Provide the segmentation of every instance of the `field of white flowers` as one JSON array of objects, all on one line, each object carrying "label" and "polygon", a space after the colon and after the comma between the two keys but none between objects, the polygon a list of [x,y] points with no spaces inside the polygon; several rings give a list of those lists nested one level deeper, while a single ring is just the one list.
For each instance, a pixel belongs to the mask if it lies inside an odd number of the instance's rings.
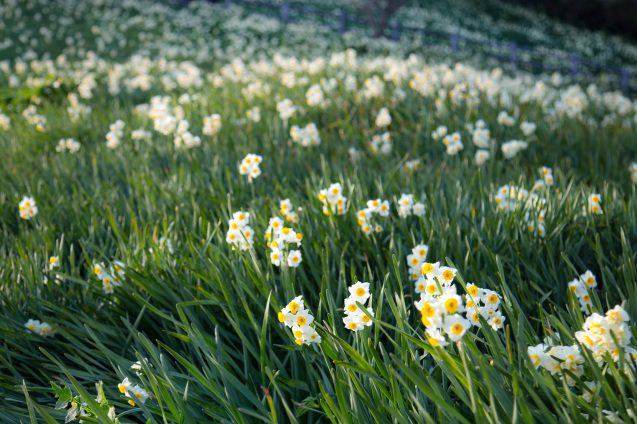
[{"label": "field of white flowers", "polygon": [[273,19],[203,2],[175,10],[158,2],[102,0],[80,1],[10,0],[0,9],[0,128],[0,366],[0,423],[177,423],[374,423],[637,423],[637,271],[637,101],[594,84],[574,85],[564,76],[540,77],[492,67],[474,58],[458,61],[441,49],[415,56],[413,44],[370,39],[353,30],[343,38],[309,22],[283,25]]}]

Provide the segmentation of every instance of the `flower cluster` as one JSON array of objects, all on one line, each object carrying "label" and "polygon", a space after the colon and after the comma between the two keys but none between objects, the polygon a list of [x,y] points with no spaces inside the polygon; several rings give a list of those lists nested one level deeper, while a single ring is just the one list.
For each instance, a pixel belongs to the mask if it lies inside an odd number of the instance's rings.
[{"label": "flower cluster", "polygon": [[292,329],[295,339],[295,341],[298,345],[316,343],[321,343],[321,337],[312,326],[314,319],[313,315],[308,310],[304,308],[302,295],[293,299],[289,304],[278,313],[278,320],[286,326]]},{"label": "flower cluster", "polygon": [[281,120],[287,120],[291,117],[294,116],[296,112],[296,108],[291,100],[286,98],[276,104],[276,109],[279,113]]},{"label": "flower cluster", "polygon": [[[289,267],[298,267],[302,261],[302,256],[299,248],[303,239],[302,234],[296,232],[291,228],[285,227],[282,218],[274,217],[269,220],[269,225],[266,231],[267,246],[271,249],[270,256],[271,263],[278,267],[285,263]],[[297,250],[289,250],[289,245],[296,244]]]},{"label": "flower cluster", "polygon": [[444,137],[442,141],[446,147],[446,151],[448,155],[456,155],[459,151],[464,149],[464,146],[461,140],[461,136],[459,132],[455,132]]},{"label": "flower cluster", "polygon": [[[575,332],[575,337],[581,345],[590,350],[595,361],[601,366],[610,358],[615,362],[619,362],[622,357],[626,360],[625,373],[633,373],[633,361],[637,360],[637,350],[629,346],[632,336],[631,330],[628,324],[630,319],[628,314],[619,304],[612,309],[608,310],[604,316],[597,313],[590,315],[583,324],[581,331]],[[566,346],[551,346],[545,343],[528,347],[528,354],[535,368],[542,367],[554,375],[567,370],[576,376],[581,377],[585,374],[584,360],[578,345]],[[575,386],[575,380],[565,373],[567,385]]]},{"label": "flower cluster", "polygon": [[[459,341],[471,326],[471,322],[464,317],[461,313],[466,310],[461,296],[457,294],[456,288],[453,283],[457,270],[449,267],[441,267],[439,262],[433,263],[426,262],[421,266],[420,276],[416,283],[416,288],[420,295],[420,300],[414,303],[421,315],[421,320],[426,329],[428,340],[431,345],[444,347],[448,344],[445,335],[453,342]],[[424,290],[420,291],[421,286]]]},{"label": "flower cluster", "polygon": [[134,140],[150,140],[153,134],[149,131],[147,131],[142,128],[135,130],[132,131],[131,135],[131,139]]},{"label": "flower cluster", "polygon": [[575,333],[575,337],[580,343],[591,351],[595,360],[598,364],[602,364],[609,356],[617,363],[620,359],[619,347],[624,351],[625,359],[631,364],[633,360],[637,360],[637,350],[628,346],[632,338],[632,333],[628,323],[630,319],[628,314],[620,305],[616,305],[613,309],[608,310],[604,316],[594,313],[587,318],[583,324],[583,330]]},{"label": "flower cluster", "polygon": [[49,324],[44,322],[40,322],[39,320],[30,319],[23,325],[27,328],[43,337],[50,337],[55,335],[55,330]]},{"label": "flower cluster", "polygon": [[[360,281],[348,288],[350,295],[344,300],[344,309],[345,317],[342,318],[346,329],[353,331],[359,331],[373,324],[371,317],[374,317],[374,313],[371,306],[364,305],[371,296],[369,289],[370,283]],[[367,310],[369,315],[364,312],[358,307],[357,302],[364,306]]]},{"label": "flower cluster", "polygon": [[507,212],[522,209],[526,211],[522,220],[521,225],[530,232],[540,237],[544,237],[546,233],[544,223],[546,211],[545,209],[546,203],[546,199],[539,196],[534,190],[541,190],[544,186],[544,180],[538,180],[535,184],[531,193],[522,187],[518,187],[514,185],[505,185],[500,187],[494,197],[494,201],[499,212]]},{"label": "flower cluster", "polygon": [[381,108],[376,118],[375,123],[376,126],[382,128],[382,127],[386,127],[390,125],[392,121],[391,117],[387,108],[383,107],[384,108]]},{"label": "flower cluster", "polygon": [[475,155],[475,159],[476,165],[480,166],[486,163],[490,158],[490,152],[486,150],[480,149],[476,151]]},{"label": "flower cluster", "polygon": [[[528,346],[528,354],[536,368],[542,367],[554,375],[563,371],[568,371],[576,376],[580,377],[585,373],[583,368],[584,360],[577,345],[569,346],[548,346],[544,344],[540,344],[532,347]],[[575,380],[567,374],[565,374],[567,384],[571,385],[575,385]]]},{"label": "flower cluster", "polygon": [[79,102],[79,99],[76,93],[69,93],[68,98],[70,105],[67,109],[71,122],[77,122],[82,115],[86,115],[91,113],[91,107],[85,105]]},{"label": "flower cluster", "polygon": [[381,153],[386,154],[390,153],[392,149],[392,144],[389,131],[379,135],[374,135],[370,141],[368,141],[368,147],[373,154]]},{"label": "flower cluster", "polygon": [[439,141],[448,134],[448,128],[445,126],[439,126],[432,132],[431,136],[433,140],[438,141]]},{"label": "flower cluster", "polygon": [[107,140],[106,144],[107,148],[111,149],[115,149],[119,146],[121,142],[121,138],[123,137],[123,128],[125,127],[125,123],[121,120],[117,120],[117,121],[109,126],[109,131],[106,135],[106,140]]},{"label": "flower cluster", "polygon": [[502,111],[497,115],[497,120],[498,124],[505,126],[513,126],[515,123],[515,118],[509,116],[507,112],[506,111]]},{"label": "flower cluster", "polygon": [[494,197],[494,201],[497,207],[498,211],[502,212],[515,210],[519,208],[523,208],[530,205],[542,209],[546,203],[546,199],[540,198],[538,194],[533,192],[531,193],[522,187],[507,184],[500,187]]},{"label": "flower cluster", "polygon": [[489,149],[491,142],[491,137],[490,130],[486,127],[486,123],[482,120],[478,120],[476,124],[472,134],[473,143],[478,147],[484,149]]},{"label": "flower cluster", "polygon": [[103,289],[106,294],[113,294],[114,288],[122,285],[122,281],[124,277],[124,264],[119,261],[113,261],[113,265],[107,270],[103,263],[98,263],[92,268],[95,275],[102,283]]},{"label": "flower cluster", "polygon": [[[417,280],[421,279],[421,273],[422,267],[425,262],[429,249],[428,245],[424,244],[419,244],[412,249],[412,253],[407,256],[407,264],[409,268],[410,278],[413,280]],[[416,292],[420,293],[425,290],[424,280],[416,284]]]},{"label": "flower cluster", "polygon": [[405,218],[410,215],[423,216],[425,212],[425,205],[422,203],[414,201],[414,194],[405,194],[403,193],[400,198],[397,202],[398,206],[398,214],[401,218]]},{"label": "flower cluster", "polygon": [[499,310],[501,300],[501,296],[495,291],[478,287],[471,283],[467,283],[466,288],[467,293],[465,296],[467,311],[466,318],[471,322],[473,326],[481,327],[480,317],[484,318],[494,331],[502,328],[506,319]]},{"label": "flower cluster", "polygon": [[[540,170],[541,175],[545,184],[551,186],[554,184],[554,180],[552,172],[552,169],[547,167],[541,167]],[[537,181],[535,187],[538,187],[538,183]]]},{"label": "flower cluster", "polygon": [[342,196],[342,188],[340,183],[334,183],[329,186],[329,188],[320,190],[318,197],[323,204],[323,212],[327,215],[333,214],[340,215],[344,214],[347,206],[347,197]]},{"label": "flower cluster", "polygon": [[520,124],[520,128],[524,135],[528,137],[529,136],[533,135],[535,132],[537,127],[535,123],[530,122],[526,121],[524,121]]},{"label": "flower cluster", "polygon": [[212,136],[217,134],[220,132],[222,124],[221,120],[221,116],[218,114],[213,114],[203,119],[203,129],[202,131],[204,135],[208,135]]},{"label": "flower cluster", "polygon": [[242,161],[239,165],[239,170],[241,175],[248,175],[248,180],[250,183],[254,179],[261,175],[261,171],[258,165],[262,162],[262,157],[258,155],[254,154],[248,154]]},{"label": "flower cluster", "polygon": [[191,149],[197,147],[201,145],[201,140],[199,136],[196,136],[189,132],[188,129],[190,125],[188,121],[184,120],[180,120],[177,125],[176,129],[174,133],[174,143],[175,149],[179,149],[184,148]]},{"label": "flower cluster", "polygon": [[382,217],[388,217],[390,209],[388,200],[375,199],[366,201],[367,207],[361,210],[356,213],[357,221],[360,226],[362,231],[367,234],[373,232],[378,232],[382,231],[382,227],[376,222],[373,219],[374,214],[378,214]]},{"label": "flower cluster", "polygon": [[46,117],[37,113],[37,109],[35,105],[30,105],[23,111],[23,115],[29,123],[36,126],[36,130],[43,132],[47,132],[47,126],[46,128],[47,121]]},{"label": "flower cluster", "polygon": [[507,142],[506,142],[501,145],[501,149],[503,154],[506,159],[511,159],[517,155],[521,151],[528,147],[528,143],[524,141],[516,140],[512,140]]},{"label": "flower cluster", "polygon": [[[280,213],[285,217],[287,221],[295,223],[299,221],[299,217],[298,213],[294,211],[291,201],[289,199],[285,199],[280,201]],[[301,208],[298,209],[301,211]]]},{"label": "flower cluster", "polygon": [[26,196],[19,202],[19,207],[20,217],[24,219],[30,219],[35,216],[38,212],[38,208],[34,199],[30,197]]},{"label": "flower cluster", "polygon": [[67,151],[73,154],[80,150],[81,144],[73,139],[71,138],[67,138],[69,139],[63,139],[59,140],[58,144],[56,147],[56,151],[59,152],[63,152]]},{"label": "flower cluster", "polygon": [[[589,195],[587,204],[588,208],[588,212],[594,214],[602,214],[603,212],[601,206],[601,195],[597,193],[594,193]],[[586,208],[583,213],[586,214]]]},{"label": "flower cluster", "polygon": [[146,113],[153,121],[153,127],[155,131],[167,136],[175,132],[177,126],[178,120],[183,118],[184,115],[183,110],[180,106],[174,108],[174,111],[170,106],[170,96],[155,96],[150,99],[150,104],[146,105]]},{"label": "flower cluster", "polygon": [[231,245],[233,249],[238,248],[242,250],[247,250],[252,247],[254,242],[253,237],[254,230],[249,225],[249,220],[250,216],[248,212],[239,211],[233,214],[233,218],[229,220],[229,228],[226,237],[226,242]]},{"label": "flower cluster", "polygon": [[597,287],[597,283],[595,275],[588,269],[584,274],[580,275],[579,277],[568,283],[568,289],[572,292],[579,302],[581,311],[590,315],[592,303],[588,290]]},{"label": "flower cluster", "polygon": [[135,406],[137,401],[144,405],[146,400],[150,397],[149,393],[139,385],[135,385],[126,377],[118,386],[118,390],[127,397],[131,399],[127,401],[131,406]]},{"label": "flower cluster", "polygon": [[420,170],[421,164],[422,164],[421,159],[415,159],[410,161],[406,161],[404,165],[403,166],[403,171],[406,173],[415,173],[419,168]]},{"label": "flower cluster", "polygon": [[319,84],[315,84],[310,87],[306,93],[306,100],[308,105],[317,107],[324,108],[330,103],[330,99],[326,98],[324,92]]},{"label": "flower cluster", "polygon": [[291,127],[290,132],[293,141],[305,147],[318,146],[321,142],[320,135],[316,126],[314,123],[309,123],[303,129],[295,125]]},{"label": "flower cluster", "polygon": [[256,106],[246,111],[246,118],[256,123],[256,122],[260,122],[261,119],[260,108]]}]

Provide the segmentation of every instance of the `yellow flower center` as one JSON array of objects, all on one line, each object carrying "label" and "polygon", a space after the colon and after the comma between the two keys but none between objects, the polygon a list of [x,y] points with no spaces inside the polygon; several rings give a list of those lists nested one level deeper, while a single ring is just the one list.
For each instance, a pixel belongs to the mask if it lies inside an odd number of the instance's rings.
[{"label": "yellow flower center", "polygon": [[456,299],[451,298],[444,302],[445,307],[449,313],[455,313],[458,308],[458,303]]},{"label": "yellow flower center", "polygon": [[427,274],[433,271],[434,269],[433,265],[430,263],[425,263],[422,268],[421,272],[424,274]]},{"label": "yellow flower center", "polygon": [[430,317],[434,316],[435,312],[435,309],[428,303],[424,305],[421,310],[421,313],[423,316]]},{"label": "yellow flower center", "polygon": [[357,296],[361,297],[365,295],[365,290],[361,287],[360,287],[355,291],[357,292],[355,292]]},{"label": "yellow flower center", "polygon": [[460,324],[455,324],[451,329],[453,334],[458,335],[462,333],[464,329],[464,327]]}]

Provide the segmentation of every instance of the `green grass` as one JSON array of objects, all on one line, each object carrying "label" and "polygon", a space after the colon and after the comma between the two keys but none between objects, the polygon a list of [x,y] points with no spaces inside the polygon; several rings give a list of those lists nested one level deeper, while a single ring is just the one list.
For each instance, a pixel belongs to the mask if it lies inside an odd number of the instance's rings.
[{"label": "green grass", "polygon": [[[594,312],[602,313],[621,303],[633,321],[637,318],[637,192],[627,168],[637,157],[634,109],[622,117],[592,98],[582,118],[549,117],[549,107],[537,102],[522,103],[512,90],[518,115],[516,127],[499,126],[496,115],[507,107],[491,105],[484,92],[476,109],[448,102],[445,112],[437,114],[434,97],[422,97],[408,86],[411,76],[397,84],[386,82],[385,96],[363,102],[340,86],[328,96],[333,102],[323,110],[305,104],[306,87],[281,86],[280,73],[253,76],[271,87],[271,94],[247,101],[241,91],[249,81],[212,86],[205,73],[218,73],[224,58],[202,65],[202,86],[168,89],[158,82],[163,73],[155,61],[148,73],[155,78],[150,91],[123,89],[110,95],[106,83],[111,61],[101,70],[74,62],[34,76],[54,75],[64,80],[61,90],[25,90],[26,74],[9,91],[2,112],[11,118],[11,129],[0,132],[0,148],[4,154],[0,181],[0,422],[64,422],[72,401],[92,412],[85,422],[223,423],[264,422],[405,423],[412,422],[567,423],[604,422],[604,409],[631,423],[637,392],[633,373],[621,373],[624,363],[609,361],[600,367],[583,347],[585,373],[574,385],[533,366],[526,350],[546,338],[571,346],[586,316],[570,305],[567,283],[590,268],[600,285],[591,291]],[[406,255],[421,241],[429,245],[428,260],[458,268],[458,293],[468,281],[501,294],[505,328],[495,331],[485,324],[444,349],[431,346],[414,303],[418,298],[408,274]],[[556,184],[546,189],[546,238],[540,239],[525,229],[524,211],[498,212],[493,199],[498,187],[510,183],[531,189],[542,165],[553,168]],[[203,137],[200,148],[175,151],[172,138],[153,131],[152,119],[135,113],[135,106],[157,95],[170,95],[172,107],[185,92],[201,97],[182,107],[192,132]],[[270,264],[264,234],[282,199],[303,210],[293,228],[304,235],[300,267],[282,270]],[[323,342],[299,347],[288,329],[279,324],[276,314],[296,295],[303,295]],[[345,329],[341,320],[348,287],[358,281],[370,281],[375,324],[356,334]],[[98,85],[91,99],[79,99],[93,111],[74,123],[68,118],[66,92],[78,92],[73,69],[95,74]],[[393,208],[380,233],[368,237],[358,228],[355,213],[373,198],[391,199]],[[233,251],[225,240],[229,217],[238,210],[248,211],[256,234],[253,251]],[[498,144],[491,148],[491,159],[481,168],[472,160],[475,148],[464,125],[483,118]],[[380,107],[390,108],[393,149],[387,156],[369,154],[365,143],[380,131],[372,125]],[[343,216],[324,216],[317,191],[341,181],[350,206]],[[95,262],[126,264],[124,284],[108,296],[92,271]],[[510,161],[502,158],[500,143],[523,137],[517,125],[526,119],[539,125],[527,148]],[[312,82],[353,73],[361,87],[365,78],[385,71],[368,71],[362,64],[371,54],[354,69],[326,68],[316,74],[297,71]],[[430,136],[440,124],[461,132],[465,149],[456,156],[446,156],[444,145]],[[290,141],[289,125],[317,124],[323,143],[307,149]],[[424,217],[398,218],[395,204],[402,193],[410,193],[427,205]],[[117,386],[126,377],[153,394],[144,404],[129,405]],[[262,175],[250,184],[238,171],[238,164],[247,153],[263,155]],[[47,117],[47,132],[39,132],[21,116],[34,93],[39,97],[38,113]],[[108,126],[120,118],[127,123],[120,148],[106,149]],[[51,324],[58,334],[47,339],[27,330],[23,325],[31,317]],[[289,98],[302,109],[285,125],[275,109],[278,99]],[[24,195],[34,196],[40,212],[29,221],[20,219],[17,206]],[[202,119],[212,113],[222,114],[222,131],[214,137],[202,136]],[[601,193],[603,215],[581,215],[590,193]],[[83,145],[77,154],[55,152],[58,139],[72,137]],[[152,132],[151,141],[132,141],[130,132],[141,127]],[[597,384],[591,403],[581,400],[586,380]],[[404,162],[417,158],[423,160],[417,173],[404,173]],[[130,63],[122,52],[126,80],[143,66]],[[261,122],[246,121],[245,111],[260,106]],[[174,255],[157,247],[161,236],[172,239]],[[405,90],[406,99],[394,102],[390,99],[395,85]],[[348,149],[355,146],[363,155],[356,164],[349,160]],[[59,255],[61,267],[49,272],[47,259]],[[592,125],[586,119],[600,120],[610,115],[610,126]],[[138,360],[143,364],[139,376],[129,368]],[[8,86],[8,75],[0,73],[0,84]]]}]

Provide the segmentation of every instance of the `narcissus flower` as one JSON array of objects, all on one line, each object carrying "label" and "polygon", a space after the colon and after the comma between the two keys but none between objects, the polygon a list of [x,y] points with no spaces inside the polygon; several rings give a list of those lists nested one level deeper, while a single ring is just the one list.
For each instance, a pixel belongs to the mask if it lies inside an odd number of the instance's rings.
[{"label": "narcissus flower", "polygon": [[295,341],[298,345],[316,343],[321,343],[321,338],[311,326],[314,320],[314,318],[310,312],[304,308],[302,296],[297,296],[284,308],[278,313],[278,318],[279,322],[292,329],[293,334],[295,338]]},{"label": "narcissus flower", "polygon": [[232,218],[229,222],[229,228],[226,237],[226,242],[231,245],[233,250],[238,247],[241,250],[248,250],[253,246],[254,240],[253,241],[254,231],[249,225],[249,218],[250,216],[248,212],[239,211],[234,213]]},{"label": "narcissus flower", "polygon": [[335,183],[330,185],[327,189],[320,190],[318,198],[323,204],[323,212],[327,215],[333,214],[338,215],[343,215],[347,206],[347,197],[343,196],[343,191],[340,183]]},{"label": "narcissus flower", "polygon": [[29,319],[24,325],[27,328],[43,337],[51,337],[55,335],[55,331],[52,326],[45,322],[41,322],[38,320]]},{"label": "narcissus flower", "polygon": [[258,155],[254,154],[248,154],[242,161],[239,165],[239,170],[241,175],[248,175],[248,180],[250,183],[254,179],[261,175],[261,171],[259,166],[262,161],[262,157]]},{"label": "narcissus flower", "polygon": [[38,209],[35,201],[32,197],[25,196],[19,204],[20,217],[28,220],[34,217],[38,213]]},{"label": "narcissus flower", "polygon": [[390,125],[392,121],[391,117],[389,113],[388,109],[383,107],[384,108],[381,108],[376,118],[375,123],[376,126],[382,128]]},{"label": "narcissus flower", "polygon": [[358,282],[347,289],[351,295],[344,300],[344,309],[345,317],[343,317],[343,322],[346,329],[353,331],[361,331],[364,327],[373,325],[372,317],[374,317],[374,313],[371,306],[366,306],[366,308],[369,314],[366,314],[362,309],[358,307],[357,302],[358,302],[364,306],[367,301],[370,297],[369,288],[369,283],[364,283]]}]

